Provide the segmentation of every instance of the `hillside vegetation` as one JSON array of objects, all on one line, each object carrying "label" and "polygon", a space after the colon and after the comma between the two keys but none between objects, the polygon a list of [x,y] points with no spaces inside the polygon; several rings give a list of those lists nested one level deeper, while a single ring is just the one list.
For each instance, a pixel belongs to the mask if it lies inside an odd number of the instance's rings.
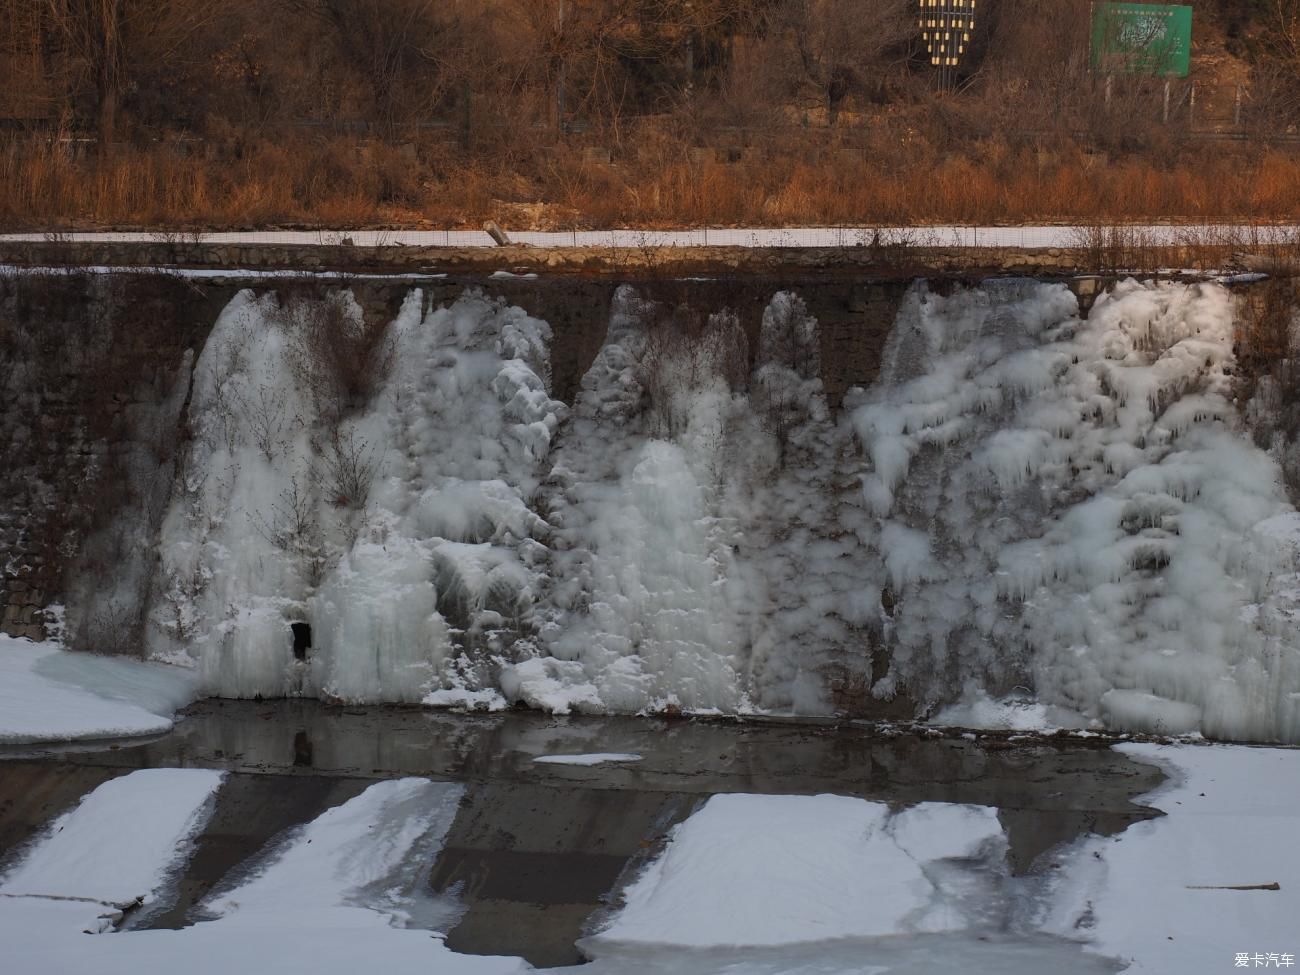
[{"label": "hillside vegetation", "polygon": [[515,228],[559,229],[613,226],[831,224],[1199,219],[1292,220],[1300,210],[1300,0],[1201,0],[1196,3],[1192,72],[1186,80],[1105,76],[1090,68],[1088,0],[981,0],[969,49],[948,84],[941,84],[920,36],[915,0],[0,0],[0,228],[92,227],[475,226],[489,218]]}]

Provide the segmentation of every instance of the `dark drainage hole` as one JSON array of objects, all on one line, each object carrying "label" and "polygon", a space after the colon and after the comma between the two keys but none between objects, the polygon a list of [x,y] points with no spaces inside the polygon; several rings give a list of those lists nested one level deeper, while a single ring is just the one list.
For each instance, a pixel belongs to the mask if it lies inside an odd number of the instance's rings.
[{"label": "dark drainage hole", "polygon": [[310,624],[303,622],[293,622],[291,626],[293,637],[293,650],[295,658],[300,661],[305,661],[312,647],[312,636]]}]

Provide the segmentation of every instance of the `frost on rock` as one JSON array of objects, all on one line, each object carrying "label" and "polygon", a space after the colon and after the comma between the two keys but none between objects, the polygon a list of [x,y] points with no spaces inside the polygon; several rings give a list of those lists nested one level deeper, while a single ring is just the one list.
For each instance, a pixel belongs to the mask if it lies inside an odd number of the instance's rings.
[{"label": "frost on rock", "polygon": [[875,692],[886,695],[901,685],[925,700],[942,702],[973,686],[999,693],[1031,686],[1041,702],[1069,708],[1119,728],[1161,732],[1201,731],[1223,737],[1300,739],[1300,653],[1286,634],[1277,583],[1295,572],[1294,557],[1264,543],[1252,526],[1287,510],[1274,463],[1240,434],[1230,396],[1234,314],[1229,292],[1212,285],[1140,285],[1130,280],[1100,299],[1085,322],[1074,315],[1074,299],[1062,285],[1002,284],[943,297],[916,288],[898,321],[880,383],[852,418],[873,467],[863,486],[880,534],[878,577],[893,590],[886,636],[892,664]]}]

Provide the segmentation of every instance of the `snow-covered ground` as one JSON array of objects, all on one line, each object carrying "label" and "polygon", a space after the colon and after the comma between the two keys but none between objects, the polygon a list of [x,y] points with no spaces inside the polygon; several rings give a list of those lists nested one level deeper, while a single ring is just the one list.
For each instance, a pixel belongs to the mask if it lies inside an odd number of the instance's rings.
[{"label": "snow-covered ground", "polygon": [[198,680],[194,670],[121,658],[67,653],[55,642],[37,643],[0,634],[0,744],[101,739],[162,733],[170,729],[174,712],[192,701],[198,695]]},{"label": "snow-covered ground", "polygon": [[[1044,897],[1043,930],[1084,941],[1092,951],[1131,961],[1130,971],[1148,973],[1214,973],[1238,967],[1300,967],[1300,760],[1300,750],[1217,746],[1126,744],[1115,747],[1137,759],[1161,764],[1172,777],[1165,787],[1142,800],[1167,814],[1108,838],[1088,837],[1058,856]],[[1249,954],[1249,965],[1239,966],[1238,955]]]},{"label": "snow-covered ground", "polygon": [[[1004,247],[1078,247],[1089,231],[1067,226],[981,226],[937,225],[917,227],[726,228],[656,231],[623,229],[547,232],[509,232],[514,243],[553,247],[613,247],[636,248],[651,246],[826,247],[904,243],[919,246]],[[96,232],[0,235],[0,241],[195,242],[219,244],[350,244],[360,247],[426,246],[493,247],[496,243],[486,231],[424,230],[260,231],[186,233]],[[1293,226],[1213,225],[1159,225],[1124,227],[1125,232],[1154,245],[1175,244],[1185,240],[1253,240],[1284,239],[1298,230]]]},{"label": "snow-covered ground", "polygon": [[[995,808],[932,802],[902,808],[845,796],[718,795],[673,830],[665,849],[628,884],[612,912],[581,945],[596,960],[584,971],[767,975],[957,971],[995,975],[1126,971],[1207,975],[1238,967],[1281,967],[1300,958],[1300,845],[1300,750],[1184,745],[1124,745],[1123,752],[1165,766],[1172,779],[1148,800],[1166,814],[1108,838],[1088,837],[1044,855],[1029,876],[1013,876],[1006,862],[1007,836]],[[49,827],[0,879],[0,936],[7,970],[23,975],[135,974],[183,967],[196,975],[247,970],[328,975],[366,970],[488,974],[531,970],[521,959],[456,955],[441,940],[460,915],[456,897],[427,893],[427,873],[456,814],[462,786],[419,779],[386,780],[285,835],[200,904],[203,920],[181,930],[132,930],[132,901],[165,902],[222,782],[219,772],[163,768],[133,772],[100,786]]]}]

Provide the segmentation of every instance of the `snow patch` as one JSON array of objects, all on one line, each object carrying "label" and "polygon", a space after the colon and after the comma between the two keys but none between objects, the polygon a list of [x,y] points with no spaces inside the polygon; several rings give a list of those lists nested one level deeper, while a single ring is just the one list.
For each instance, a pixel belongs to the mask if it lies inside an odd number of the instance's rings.
[{"label": "snow patch", "polygon": [[637,762],[642,760],[642,756],[636,754],[622,753],[593,753],[589,754],[562,754],[538,756],[533,759],[534,763],[549,764],[587,766],[593,766],[601,764]]},{"label": "snow patch", "polygon": [[[1172,775],[1169,783],[1144,800],[1167,815],[1135,825],[1113,838],[1086,838],[1058,857],[1060,869],[1051,870],[1042,923],[1044,930],[1085,943],[1091,951],[1130,961],[1129,972],[1208,974],[1233,969],[1237,952],[1300,954],[1295,940],[1300,894],[1294,878],[1300,874],[1300,849],[1294,841],[1300,798],[1300,751],[1219,746],[1124,744],[1115,748],[1131,757],[1161,765]],[[1280,883],[1279,890],[1234,890],[1227,887]]]},{"label": "snow patch", "polygon": [[[99,933],[112,925],[96,920],[106,911],[152,901],[173,864],[183,855],[186,840],[200,829],[224,774],[214,771],[194,769],[145,769],[105,782],[83,798],[77,807],[56,819],[0,883],[0,893],[7,898],[83,901],[68,910],[72,923]],[[0,901],[0,914],[5,914],[12,905]]]},{"label": "snow patch", "polygon": [[193,671],[167,665],[63,651],[56,643],[38,643],[0,635],[0,743],[12,744],[48,741],[73,741],[158,734],[171,730],[173,712],[193,701],[199,692]]},{"label": "snow patch", "polygon": [[872,937],[905,932],[960,931],[971,924],[963,907],[931,879],[929,867],[938,862],[1003,857],[1006,842],[995,811],[986,807],[926,803],[892,815],[886,804],[833,795],[807,796],[717,795],[673,831],[667,850],[625,891],[626,905],[606,928],[583,944],[598,957],[607,947],[636,943],[698,947],[731,946],[773,946],[851,937]]}]

